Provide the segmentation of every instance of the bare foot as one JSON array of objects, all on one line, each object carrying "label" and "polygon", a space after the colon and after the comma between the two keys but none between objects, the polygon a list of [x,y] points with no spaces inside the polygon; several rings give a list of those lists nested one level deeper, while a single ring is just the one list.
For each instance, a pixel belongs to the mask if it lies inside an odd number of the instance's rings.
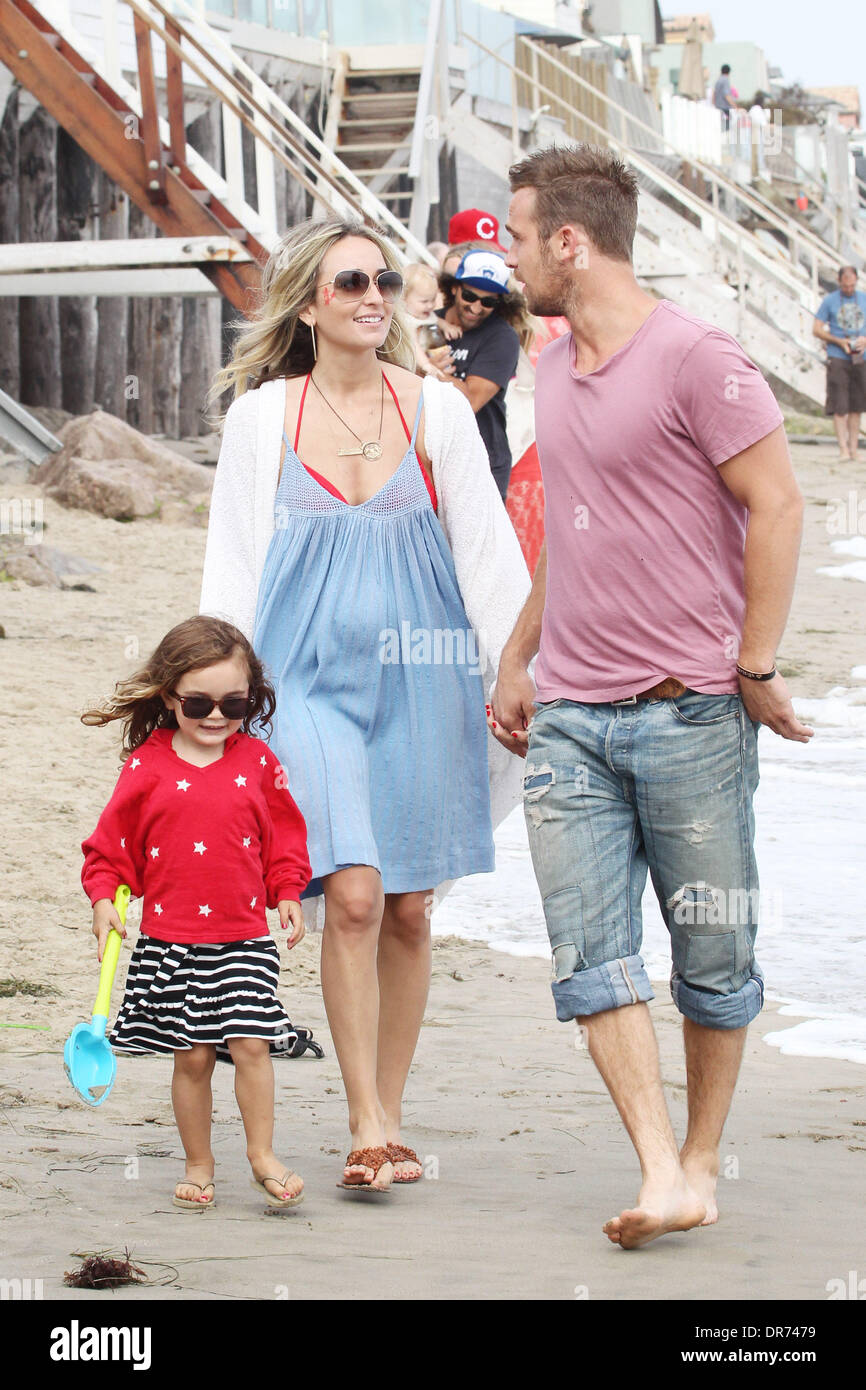
[{"label": "bare foot", "polygon": [[396,1158],[394,1165],[394,1182],[405,1183],[419,1182],[423,1174],[421,1163],[416,1156],[412,1157],[408,1155],[414,1155],[414,1151],[401,1144],[399,1136],[395,1138],[389,1138],[388,1142],[389,1152],[396,1149],[397,1153],[405,1156]]},{"label": "bare foot", "polygon": [[185,1179],[178,1182],[175,1189],[175,1196],[182,1201],[191,1201],[200,1203],[203,1207],[211,1205],[214,1198],[214,1188],[213,1183],[214,1165],[205,1163],[197,1164],[187,1162],[185,1166]]},{"label": "bare foot", "polygon": [[719,1215],[716,1197],[716,1188],[719,1164],[717,1153],[701,1154],[690,1154],[683,1150],[680,1156],[682,1168],[687,1181],[692,1190],[704,1204],[707,1213],[700,1225],[707,1226],[717,1223]]},{"label": "bare foot", "polygon": [[[386,1162],[377,1171],[368,1165],[358,1163],[346,1164],[343,1176],[343,1182],[348,1185],[368,1186],[377,1190],[387,1190],[393,1178],[394,1168],[390,1162]],[[360,1134],[352,1136],[352,1152],[372,1148],[386,1148],[384,1137],[370,1138]]]},{"label": "bare foot", "polygon": [[303,1179],[297,1174],[286,1169],[278,1163],[277,1167],[283,1174],[282,1178],[278,1178],[269,1176],[263,1177],[253,1170],[256,1181],[260,1182],[271,1195],[281,1200],[287,1200],[300,1195],[304,1187]]},{"label": "bare foot", "polygon": [[303,1179],[297,1174],[288,1169],[286,1164],[277,1158],[272,1150],[247,1154],[255,1182],[261,1183],[271,1196],[281,1201],[287,1201],[300,1195],[304,1186]]},{"label": "bare foot", "polygon": [[626,1210],[605,1224],[603,1230],[610,1240],[626,1249],[638,1248],[669,1232],[689,1229],[702,1224],[707,1208],[681,1175],[667,1182],[657,1180],[645,1182],[639,1195],[637,1208]]}]

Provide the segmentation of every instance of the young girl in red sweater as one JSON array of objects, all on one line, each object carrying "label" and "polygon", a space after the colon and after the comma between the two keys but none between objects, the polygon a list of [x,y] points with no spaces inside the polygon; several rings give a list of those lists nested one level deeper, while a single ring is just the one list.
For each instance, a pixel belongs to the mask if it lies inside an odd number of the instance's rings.
[{"label": "young girl in red sweater", "polygon": [[276,993],[280,960],[266,923],[265,906],[277,909],[291,949],[305,935],[299,898],[310,879],[305,822],[288,790],[283,769],[268,746],[248,731],[267,727],[274,710],[274,693],[252,648],[238,629],[214,618],[199,616],[177,625],[165,636],[144,668],[118,685],[106,705],[82,715],[83,723],[100,725],[122,719],[126,759],[114,792],[92,835],[84,843],[83,885],[92,905],[99,960],[111,927],[126,935],[112,902],[120,882],[144,900],[139,940],[131,956],[123,1001],[109,1039],[116,1050],[130,1053],[173,1052],[172,1104],[186,1156],[186,1176],[176,1187],[172,1203],[183,1210],[202,1211],[214,1205],[214,1161],[210,1140],[212,1109],[211,1079],[217,1055],[235,1064],[235,1086],[254,1182],[272,1209],[286,1209],[301,1202],[302,1178],[286,1169],[273,1153],[274,1081],[271,1051],[288,1050],[296,1036]]}]

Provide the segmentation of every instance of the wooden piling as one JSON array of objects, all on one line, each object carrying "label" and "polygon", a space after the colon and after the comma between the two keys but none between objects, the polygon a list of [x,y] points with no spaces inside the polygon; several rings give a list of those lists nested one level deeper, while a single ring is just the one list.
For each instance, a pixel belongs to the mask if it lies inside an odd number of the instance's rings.
[{"label": "wooden piling", "polygon": [[[23,242],[57,241],[57,124],[42,107],[36,106],[20,128],[19,165],[20,195],[19,218],[19,240]],[[19,399],[23,405],[62,406],[60,326],[57,298],[49,296],[22,297],[19,306],[20,356],[21,374]]]}]

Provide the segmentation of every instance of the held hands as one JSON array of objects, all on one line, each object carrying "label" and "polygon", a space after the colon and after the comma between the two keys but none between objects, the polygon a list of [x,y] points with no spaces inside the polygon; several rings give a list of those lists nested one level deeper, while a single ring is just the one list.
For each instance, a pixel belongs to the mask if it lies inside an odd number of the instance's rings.
[{"label": "held hands", "polygon": [[281,926],[285,931],[291,922],[292,930],[286,942],[288,949],[292,949],[303,939],[305,932],[302,909],[299,900],[280,900],[277,905]]},{"label": "held hands", "polygon": [[452,341],[462,337],[463,329],[458,325],[449,323],[443,319],[439,319],[438,324],[443,334],[448,341]]},{"label": "held hands", "polygon": [[765,725],[785,739],[807,743],[815,733],[812,728],[801,723],[794,712],[792,702],[784,679],[777,673],[770,681],[758,681],[740,677],[739,682],[744,706],[752,719]]},{"label": "held hands", "polygon": [[93,908],[93,917],[92,932],[97,938],[97,959],[101,963],[107,939],[111,930],[115,929],[123,938],[127,938],[127,932],[122,923],[111,899],[105,898],[97,901]]},{"label": "held hands", "polygon": [[526,758],[528,743],[528,731],[535,709],[536,688],[527,670],[519,667],[508,669],[501,665],[491,703],[486,706],[488,727],[499,742],[510,751],[521,757]]}]

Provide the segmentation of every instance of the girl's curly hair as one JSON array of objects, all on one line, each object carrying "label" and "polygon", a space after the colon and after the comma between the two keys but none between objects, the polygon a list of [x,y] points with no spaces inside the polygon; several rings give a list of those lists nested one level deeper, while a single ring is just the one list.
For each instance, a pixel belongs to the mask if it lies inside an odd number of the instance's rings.
[{"label": "girl's curly hair", "polygon": [[270,726],[276,703],[273,687],[264,675],[264,668],[247,639],[235,626],[217,618],[199,615],[177,625],[167,633],[143,667],[132,675],[116,684],[114,694],[100,707],[88,710],[80,716],[85,725],[101,727],[116,720],[123,720],[123,757],[129,756],[157,728],[178,728],[175,713],[164,704],[163,695],[170,694],[183,675],[239,655],[246,665],[250,689],[250,704],[242,725],[243,733],[250,733],[254,726],[264,732]]}]

